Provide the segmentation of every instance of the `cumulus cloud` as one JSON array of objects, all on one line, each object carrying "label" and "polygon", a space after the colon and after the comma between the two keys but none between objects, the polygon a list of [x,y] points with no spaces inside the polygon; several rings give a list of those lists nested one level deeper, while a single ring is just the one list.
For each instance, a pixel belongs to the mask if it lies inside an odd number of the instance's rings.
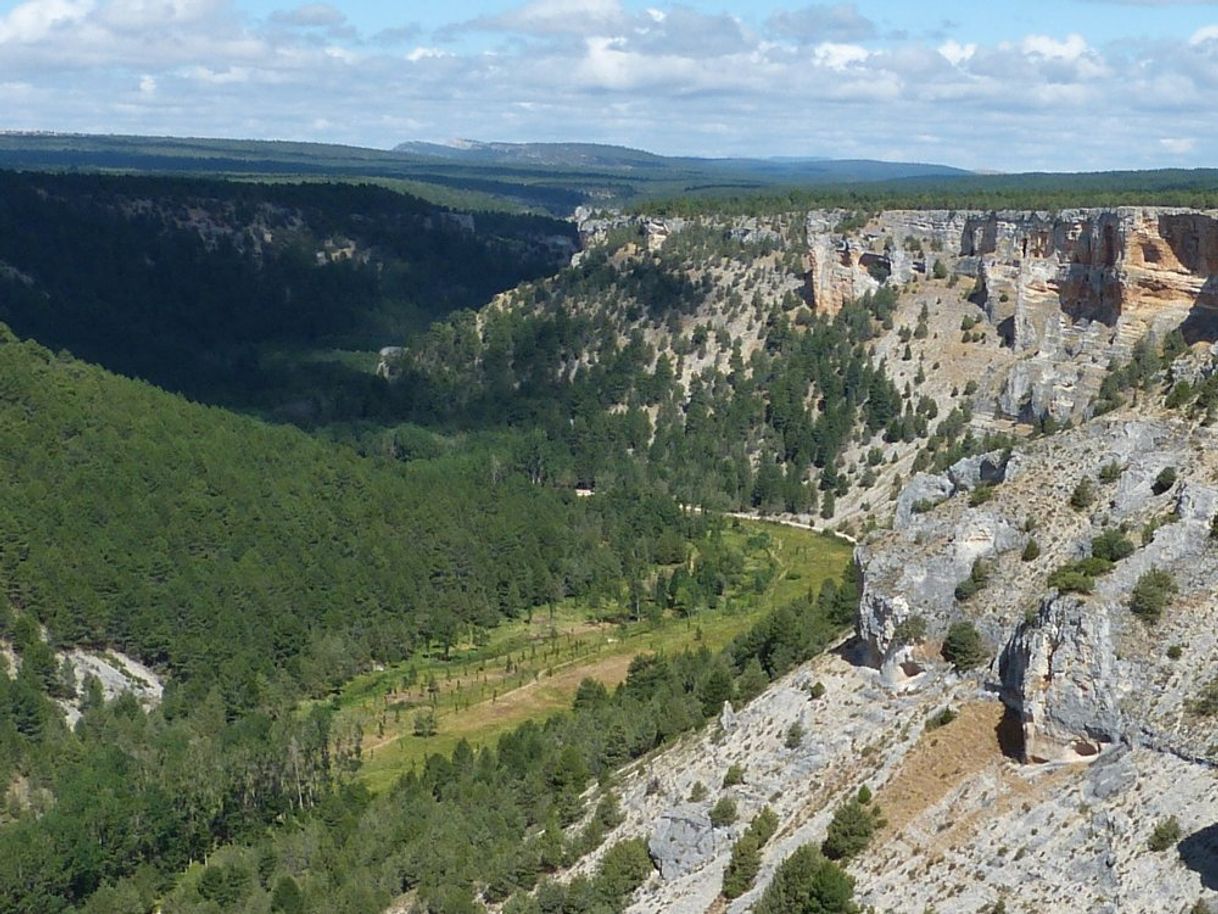
[{"label": "cumulus cloud", "polygon": [[716,57],[747,51],[755,45],[756,40],[737,18],[727,14],[707,15],[685,6],[676,6],[666,12],[655,10],[648,11],[647,18],[630,29],[626,39],[632,47],[647,53],[693,57]]},{"label": "cumulus cloud", "polygon": [[1159,140],[1160,146],[1172,154],[1181,155],[1190,153],[1196,149],[1197,144],[1196,140],[1192,138],[1174,137],[1175,138],[1164,137]]},{"label": "cumulus cloud", "polygon": [[435,33],[408,24],[369,34],[358,33],[338,7],[324,2],[289,5],[261,19],[243,13],[229,0],[26,0],[0,15],[0,104],[9,128],[318,139],[386,146],[404,139],[461,136],[516,140],[580,139],[632,144],[672,153],[886,156],[1004,169],[1131,167],[1164,163],[1204,163],[1212,102],[1218,89],[1218,26],[1169,39],[1146,39],[1095,46],[1081,35],[1046,32],[987,42],[962,34],[898,38],[881,30],[849,3],[804,5],[759,22],[660,0],[648,11],[613,0],[536,0]]},{"label": "cumulus cloud", "polygon": [[57,30],[79,22],[85,18],[93,8],[93,0],[29,0],[19,4],[0,20],[0,45],[29,44],[43,40]]},{"label": "cumulus cloud", "polygon": [[813,4],[794,11],[781,11],[771,15],[767,22],[768,29],[775,36],[794,39],[803,43],[830,41],[844,42],[866,40],[874,37],[879,33],[876,24],[861,14],[853,2],[832,4]]},{"label": "cumulus cloud", "polygon": [[814,61],[820,66],[833,70],[841,71],[867,60],[872,54],[865,48],[857,45],[828,42],[824,42],[813,49],[812,56]]},{"label": "cumulus cloud", "polygon": [[954,40],[948,40],[938,47],[938,53],[954,65],[959,65],[972,58],[977,50],[977,43],[962,44]]},{"label": "cumulus cloud", "polygon": [[276,10],[271,15],[271,21],[278,24],[300,27],[333,27],[343,25],[346,21],[346,16],[338,9],[328,4],[322,3],[312,3],[303,5],[290,10]]},{"label": "cumulus cloud", "polygon": [[493,31],[512,32],[530,35],[583,35],[604,34],[624,25],[628,18],[618,0],[533,0],[520,7],[498,15],[485,15],[452,26],[447,30],[449,34],[478,31]]}]

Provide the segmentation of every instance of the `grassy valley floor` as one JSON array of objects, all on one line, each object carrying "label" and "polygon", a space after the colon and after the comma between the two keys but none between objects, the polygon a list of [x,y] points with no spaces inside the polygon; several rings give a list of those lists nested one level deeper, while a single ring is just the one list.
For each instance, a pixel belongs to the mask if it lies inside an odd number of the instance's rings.
[{"label": "grassy valley floor", "polygon": [[[542,607],[528,619],[500,625],[481,646],[468,642],[450,651],[448,661],[438,654],[355,677],[334,699],[340,711],[339,729],[359,734],[363,763],[358,776],[374,791],[385,790],[401,775],[433,753],[448,755],[463,738],[475,747],[492,743],[503,733],[530,719],[538,720],[569,707],[581,680],[592,677],[611,688],[624,680],[632,658],[641,653],[674,653],[703,646],[712,651],[722,648],[768,612],[809,592],[815,595],[826,580],[838,578],[851,558],[851,546],[838,538],[774,523],[734,518],[723,535],[746,555],[744,572],[715,609],[701,609],[683,618],[668,612],[656,622],[646,620],[621,624],[597,621],[620,614],[620,607],[565,600],[549,611]],[[416,718],[433,709],[436,731],[431,737],[416,734]]]}]

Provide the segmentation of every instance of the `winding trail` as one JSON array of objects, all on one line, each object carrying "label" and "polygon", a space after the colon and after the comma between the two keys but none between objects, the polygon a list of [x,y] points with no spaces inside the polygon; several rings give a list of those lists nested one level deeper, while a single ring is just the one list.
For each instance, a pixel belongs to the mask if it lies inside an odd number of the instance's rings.
[{"label": "winding trail", "polygon": [[[758,513],[730,512],[717,512],[727,517],[758,522],[777,524],[839,539],[852,545],[858,546],[859,542],[857,538],[841,532],[815,526],[809,522],[812,515],[763,515]],[[700,514],[704,512],[700,506],[687,505],[680,505],[685,509]],[[801,520],[802,517],[808,517],[809,521]]]}]

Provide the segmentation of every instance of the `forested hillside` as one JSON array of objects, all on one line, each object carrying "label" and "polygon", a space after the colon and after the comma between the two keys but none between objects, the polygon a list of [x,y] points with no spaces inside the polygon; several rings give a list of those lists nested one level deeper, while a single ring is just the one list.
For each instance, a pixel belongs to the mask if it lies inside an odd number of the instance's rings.
[{"label": "forested hillside", "polygon": [[4,600],[47,626],[52,644],[113,645],[174,672],[197,698],[220,683],[231,716],[258,702],[257,678],[288,677],[314,691],[341,680],[371,659],[393,660],[434,643],[445,648],[469,630],[567,595],[616,586],[629,562],[639,569],[653,562],[659,538],[689,530],[672,501],[636,490],[616,499],[585,500],[529,482],[529,451],[505,462],[472,441],[453,449],[419,431],[442,455],[405,464],[360,457],[346,447],[323,444],[301,433],[202,407],[14,338],[7,330],[0,346],[0,420],[6,430],[2,490]]},{"label": "forested hillside", "polygon": [[[929,377],[937,367],[930,323],[940,328],[934,334],[958,332],[960,317],[943,301],[960,296],[946,275],[923,285],[930,302],[912,316],[897,287],[883,286],[834,312],[808,307],[799,225],[735,235],[723,222],[710,219],[688,223],[656,249],[645,248],[638,230],[620,229],[591,244],[570,269],[507,293],[477,316],[462,311],[437,324],[405,350],[397,386],[404,417],[475,427],[506,422],[545,428],[549,454],[539,473],[587,486],[608,485],[634,472],[675,492],[683,502],[724,508],[811,513],[833,520],[838,499],[849,494],[880,504],[879,474],[899,460],[923,470],[1005,442],[971,432],[968,394]],[[910,323],[895,327],[899,303]]]},{"label": "forested hillside", "polygon": [[[554,272],[572,228],[506,218],[484,236],[453,215],[378,189],[322,186],[253,187],[144,179],[11,176],[5,198],[0,308],[21,330],[0,336],[0,649],[0,778],[8,800],[0,824],[0,912],[382,911],[393,899],[433,914],[475,912],[503,901],[511,912],[618,911],[652,866],[640,841],[627,840],[574,882],[566,872],[616,825],[613,770],[715,717],[727,700],[742,703],[839,634],[858,599],[853,575],[822,589],[797,566],[745,561],[768,547],[738,531],[726,537],[716,507],[823,511],[861,472],[837,467],[861,440],[918,438],[928,429],[868,347],[892,318],[894,298],[873,295],[832,316],[802,311],[790,255],[769,242],[725,242],[714,231],[690,233],[653,259],[628,239],[586,252],[575,266]],[[458,656],[468,676],[497,624],[561,606],[598,631],[682,625],[685,645],[700,645],[699,612],[737,613],[716,648],[636,658],[619,689],[581,685],[570,714],[466,745],[368,793],[358,775],[369,731],[338,695],[361,672],[408,682],[419,659],[432,679]],[[117,651],[146,663],[166,683],[159,701],[114,697],[73,664],[80,648],[101,659]],[[394,383],[349,366],[341,347],[375,343],[409,344]],[[761,256],[765,265],[751,300],[727,291],[733,272]],[[444,688],[436,682],[409,737],[427,743]],[[216,403],[327,426],[319,435],[237,414]],[[782,566],[782,601],[757,605]],[[703,317],[717,307],[735,323],[715,328]],[[529,659],[534,681],[550,674]]]},{"label": "forested hillside", "polygon": [[[0,423],[4,426],[0,633],[14,647],[20,670],[0,676],[0,779],[10,784],[9,823],[0,827],[0,911],[139,911],[173,888],[165,910],[245,910],[374,911],[402,891],[417,889],[433,912],[475,910],[473,897],[502,898],[594,847],[615,816],[608,796],[578,839],[562,839],[560,829],[583,815],[578,796],[590,780],[701,722],[739,690],[744,697],[824,643],[846,619],[855,598],[832,588],[768,621],[719,659],[707,654],[635,662],[625,688],[612,696],[593,683],[581,690],[574,716],[540,728],[530,724],[490,752],[429,761],[427,769],[375,801],[347,782],[360,760],[358,733],[333,729],[327,705],[292,713],[295,696],[321,692],[369,664],[426,651],[439,656],[486,625],[539,604],[593,591],[620,596],[630,578],[651,580],[655,564],[676,562],[713,520],[681,513],[672,500],[626,484],[602,498],[584,499],[534,483],[527,445],[518,464],[505,459],[512,441],[454,449],[418,430],[438,455],[402,465],[187,401],[18,339],[5,329],[0,346]],[[130,697],[107,703],[88,681],[83,696],[55,660],[54,649],[71,644],[128,651],[168,675],[164,704],[146,711]],[[651,867],[639,847],[627,845],[606,860],[597,879],[554,894],[583,893],[611,911]],[[173,887],[176,872],[228,840],[240,842]],[[68,730],[53,699],[78,698],[84,718]],[[683,585],[693,596],[702,585],[700,576]],[[293,822],[262,839],[266,825]]]},{"label": "forested hillside", "polygon": [[[13,646],[19,669],[0,676],[0,780],[10,784],[10,825],[0,828],[0,911],[54,911],[85,900],[103,883],[134,872],[141,891],[161,892],[166,878],[219,841],[250,835],[273,821],[323,805],[322,829],[349,822],[368,800],[331,791],[358,765],[358,735],[332,732],[325,704],[303,715],[290,712],[296,697],[323,692],[370,664],[422,653],[444,656],[455,643],[478,640],[477,630],[535,606],[583,594],[622,598],[628,580],[651,581],[656,564],[677,562],[711,519],[682,513],[671,499],[628,484],[596,500],[535,484],[528,441],[464,442],[457,448],[422,431],[396,433],[429,445],[434,456],[405,462],[377,458],[179,398],[45,349],[5,332],[0,343],[0,424],[5,428],[0,500],[0,638]],[[88,682],[82,696],[54,652],[69,645],[128,651],[163,672],[168,681],[163,705],[147,712],[130,698],[107,704]],[[645,717],[631,711],[624,753],[640,753],[717,707],[710,699],[672,724],[645,725]],[[549,774],[570,820],[580,808],[572,798],[589,774]],[[608,751],[598,741],[583,750],[575,772],[595,772]],[[70,731],[52,699],[77,698],[84,720]],[[545,819],[551,799],[524,801],[528,810],[512,829]],[[696,660],[678,690],[695,692],[712,667]],[[331,910],[331,889],[319,888],[317,910]],[[659,683],[633,690],[650,702]],[[461,873],[443,856],[436,873]],[[450,822],[456,810],[448,803],[436,812]],[[553,746],[572,748],[571,737],[556,736]],[[468,884],[477,867],[453,884]]]},{"label": "forested hillside", "polygon": [[310,421],[375,411],[376,380],[325,354],[337,350],[373,351],[411,336],[455,309],[480,306],[495,293],[557,269],[575,247],[571,225],[542,217],[484,213],[458,214],[382,187],[346,184],[262,184],[185,179],[0,173],[0,318],[21,335],[200,400],[280,411],[289,418]]}]

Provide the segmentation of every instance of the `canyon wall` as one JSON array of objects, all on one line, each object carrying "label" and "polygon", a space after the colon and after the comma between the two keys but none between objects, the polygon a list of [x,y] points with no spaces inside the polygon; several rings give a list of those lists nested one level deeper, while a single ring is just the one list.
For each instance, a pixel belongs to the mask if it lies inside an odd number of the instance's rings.
[{"label": "canyon wall", "polygon": [[1150,330],[1164,323],[1183,324],[1187,339],[1212,338],[1218,315],[1218,212],[1144,207],[1053,211],[885,211],[858,227],[844,211],[815,211],[806,220],[810,267],[808,283],[816,307],[833,313],[846,301],[878,288],[885,282],[902,284],[933,273],[936,264],[974,283],[974,297],[1015,350],[1058,350],[1065,327],[1094,320],[1112,328],[1133,321]]}]

